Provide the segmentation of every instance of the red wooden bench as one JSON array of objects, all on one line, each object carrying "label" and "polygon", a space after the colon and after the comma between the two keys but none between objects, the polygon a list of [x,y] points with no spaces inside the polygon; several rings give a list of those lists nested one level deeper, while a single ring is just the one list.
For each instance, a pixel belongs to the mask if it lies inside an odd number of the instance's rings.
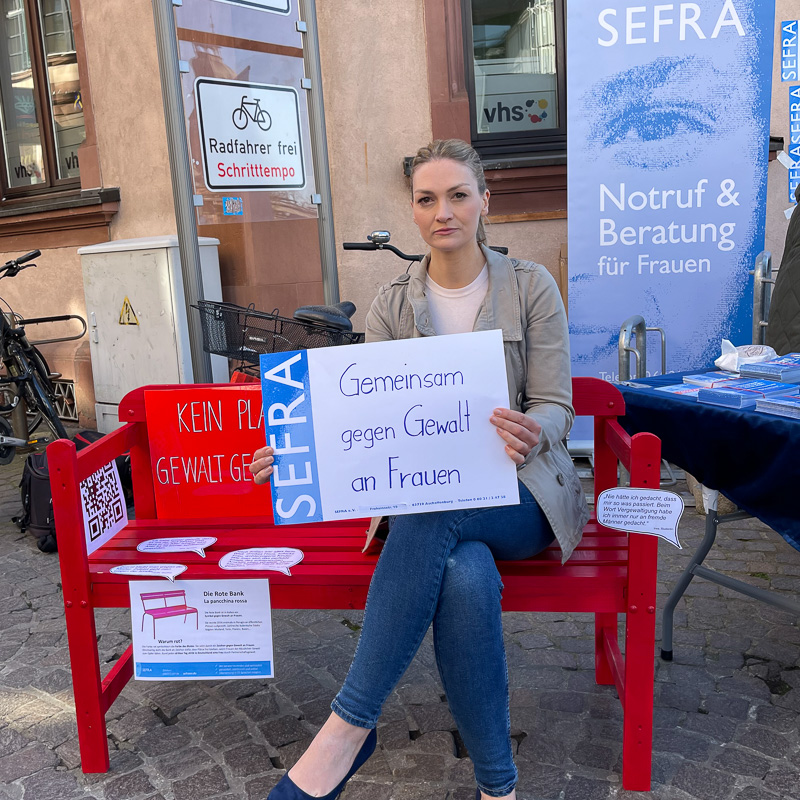
[{"label": "red wooden bench", "polygon": [[[82,764],[85,773],[106,772],[109,766],[105,714],[133,673],[132,647],[128,648],[103,680],[98,659],[94,608],[129,607],[128,577],[110,573],[111,566],[134,563],[182,563],[188,567],[179,580],[269,577],[273,609],[362,609],[377,556],[363,553],[366,520],[299,526],[273,526],[268,490],[243,480],[225,502],[227,517],[179,519],[157,510],[161,462],[150,463],[164,433],[161,420],[147,418],[145,388],[130,393],[120,405],[120,419],[128,423],[77,454],[73,442],[59,439],[48,448]],[[594,612],[596,681],[616,686],[623,709],[623,787],[630,790],[649,791],[651,770],[657,538],[605,529],[593,519],[586,526],[581,544],[566,565],[561,565],[557,546],[528,561],[498,563],[504,585],[503,607],[510,611]],[[573,380],[575,411],[595,418],[595,495],[617,485],[618,460],[630,473],[632,486],[658,488],[660,474],[660,440],[648,433],[628,437],[615,419],[624,413],[623,397],[612,385],[596,379],[578,378]],[[78,483],[127,450],[131,451],[136,517],[110,541],[87,557]],[[287,576],[277,572],[223,572],[217,562],[229,551],[254,546],[285,546],[300,548],[306,556]],[[141,553],[135,548],[143,540],[174,536],[216,536],[204,558],[194,553]],[[219,392],[234,392],[260,406],[259,386],[149,387],[149,392],[200,391],[211,400],[226,396]],[[252,428],[231,444],[241,453],[252,452],[265,441],[263,431]],[[626,614],[624,657],[618,643],[617,614]]]}]

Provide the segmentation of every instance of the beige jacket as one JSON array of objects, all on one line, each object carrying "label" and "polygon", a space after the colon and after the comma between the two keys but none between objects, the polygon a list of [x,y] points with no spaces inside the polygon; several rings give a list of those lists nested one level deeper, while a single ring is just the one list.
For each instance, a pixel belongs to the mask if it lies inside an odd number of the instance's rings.
[{"label": "beige jacket", "polygon": [[[540,441],[518,470],[519,478],[530,491],[548,518],[562,551],[562,560],[566,561],[579,541],[589,514],[580,482],[565,445],[565,438],[573,422],[569,345],[566,315],[555,281],[542,265],[508,258],[483,246],[489,270],[489,287],[476,319],[473,331],[502,329],[503,333],[510,408],[530,415],[542,426]],[[408,271],[381,288],[367,315],[366,340],[370,342],[436,335],[430,320],[425,282],[429,256],[421,262],[413,264]]]}]

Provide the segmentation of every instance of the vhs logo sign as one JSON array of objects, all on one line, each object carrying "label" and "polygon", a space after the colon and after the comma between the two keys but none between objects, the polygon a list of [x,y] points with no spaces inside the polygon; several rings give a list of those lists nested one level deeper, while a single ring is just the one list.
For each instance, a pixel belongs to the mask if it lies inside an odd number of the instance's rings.
[{"label": "vhs logo sign", "polygon": [[271,191],[303,188],[306,182],[304,170],[298,92],[290,87],[200,77],[194,83],[200,130],[205,184],[210,191],[246,190],[264,190]]}]

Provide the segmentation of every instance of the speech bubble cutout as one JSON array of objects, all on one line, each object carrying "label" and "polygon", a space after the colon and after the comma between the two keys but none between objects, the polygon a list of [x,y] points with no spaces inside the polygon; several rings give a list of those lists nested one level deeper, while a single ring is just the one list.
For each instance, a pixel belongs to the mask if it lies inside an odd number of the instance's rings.
[{"label": "speech bubble cutout", "polygon": [[217,537],[178,537],[153,539],[142,542],[136,547],[139,552],[160,553],[183,552],[194,552],[200,556],[205,557],[204,549],[212,546],[217,541]]},{"label": "speech bubble cutout", "polygon": [[684,509],[683,499],[677,494],[663,490],[626,487],[620,487],[603,491],[597,499],[597,518],[601,525],[623,531],[654,535],[664,539],[682,550],[677,531],[679,522]]},{"label": "speech bubble cutout", "polygon": [[219,561],[220,568],[228,570],[261,570],[278,571],[291,577],[290,567],[294,566],[302,561],[304,557],[303,552],[296,548],[266,547],[268,548],[250,548],[227,553]]},{"label": "speech bubble cutout", "polygon": [[133,565],[128,565],[118,566],[111,568],[110,572],[114,574],[147,577],[163,577],[169,579],[172,583],[177,576],[186,571],[187,566],[178,564],[137,564]]}]

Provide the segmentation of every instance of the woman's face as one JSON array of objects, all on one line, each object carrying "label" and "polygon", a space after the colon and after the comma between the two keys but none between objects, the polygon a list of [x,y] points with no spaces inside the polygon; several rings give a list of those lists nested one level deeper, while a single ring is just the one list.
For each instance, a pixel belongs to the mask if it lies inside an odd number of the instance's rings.
[{"label": "woman's face", "polygon": [[413,218],[425,242],[432,248],[448,251],[454,251],[474,245],[480,217],[488,215],[489,190],[479,193],[476,179],[469,167],[460,162],[447,159],[441,159],[417,166],[412,179],[412,198]]}]

